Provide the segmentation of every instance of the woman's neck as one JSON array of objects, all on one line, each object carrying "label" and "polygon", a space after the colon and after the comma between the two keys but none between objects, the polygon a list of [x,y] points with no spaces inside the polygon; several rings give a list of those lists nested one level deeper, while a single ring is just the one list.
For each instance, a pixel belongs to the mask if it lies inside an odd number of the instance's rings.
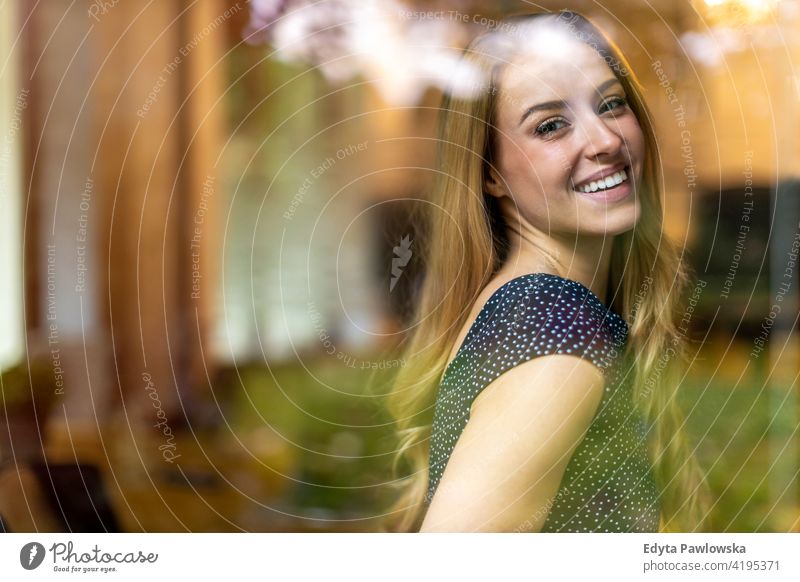
[{"label": "woman's neck", "polygon": [[546,272],[579,282],[591,290],[601,301],[605,302],[608,282],[612,246],[614,239],[614,235],[586,236],[563,236],[548,234],[533,230],[523,233],[515,232],[509,228],[510,251],[500,272],[513,276],[537,272]]}]

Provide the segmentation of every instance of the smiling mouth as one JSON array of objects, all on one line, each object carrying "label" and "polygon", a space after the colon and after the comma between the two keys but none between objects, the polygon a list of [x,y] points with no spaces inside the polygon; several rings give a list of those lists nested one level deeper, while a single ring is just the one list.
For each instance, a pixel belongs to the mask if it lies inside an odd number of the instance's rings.
[{"label": "smiling mouth", "polygon": [[623,169],[607,177],[578,186],[574,187],[575,190],[582,193],[587,193],[600,192],[612,189],[623,183],[628,181],[630,169],[629,166],[625,166]]}]

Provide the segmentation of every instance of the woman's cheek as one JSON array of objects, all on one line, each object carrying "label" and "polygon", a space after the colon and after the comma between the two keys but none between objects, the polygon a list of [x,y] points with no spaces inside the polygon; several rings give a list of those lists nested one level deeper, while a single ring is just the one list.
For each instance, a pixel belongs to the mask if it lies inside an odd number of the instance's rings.
[{"label": "woman's cheek", "polygon": [[638,158],[641,165],[644,158],[645,150],[645,142],[644,135],[637,121],[633,119],[630,129],[626,133],[626,137],[625,142],[627,146],[631,151],[630,153]]}]

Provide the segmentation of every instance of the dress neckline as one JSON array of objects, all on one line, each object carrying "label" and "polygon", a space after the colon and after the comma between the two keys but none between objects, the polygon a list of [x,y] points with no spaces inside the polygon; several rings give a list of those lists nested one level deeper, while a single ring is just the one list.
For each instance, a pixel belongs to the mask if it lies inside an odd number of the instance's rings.
[{"label": "dress neckline", "polygon": [[596,293],[586,286],[578,281],[550,273],[542,272],[535,272],[517,276],[504,283],[493,292],[484,304],[475,319],[476,323],[490,302],[505,288],[516,281],[533,277],[544,277],[562,281],[576,286],[585,291],[592,300],[621,322],[627,330],[628,326],[627,321],[611,307],[605,304]]},{"label": "dress neckline", "polygon": [[[507,281],[495,290],[484,303],[479,312],[470,326],[462,342],[453,358],[448,363],[440,379],[440,383],[446,378],[450,369],[468,345],[478,325],[484,317],[488,307],[495,298],[499,296],[508,286],[517,281],[530,278],[543,277],[562,281],[568,284],[572,284],[585,291],[588,297],[595,303],[601,306],[608,313],[610,318],[620,322],[626,335],[629,330],[629,326],[626,320],[612,308],[608,306],[600,300],[599,296],[586,286],[578,281],[550,273],[542,272],[535,272],[517,276]],[[604,318],[604,321],[608,322],[608,318]]]},{"label": "dress neckline", "polygon": [[589,296],[599,305],[622,322],[627,330],[628,327],[627,321],[615,310],[610,306],[606,305],[599,297],[598,295],[585,285],[576,280],[571,279],[548,273],[539,272],[522,275],[510,280],[506,284],[518,279],[533,276],[544,276],[564,281],[573,284],[586,291]]}]

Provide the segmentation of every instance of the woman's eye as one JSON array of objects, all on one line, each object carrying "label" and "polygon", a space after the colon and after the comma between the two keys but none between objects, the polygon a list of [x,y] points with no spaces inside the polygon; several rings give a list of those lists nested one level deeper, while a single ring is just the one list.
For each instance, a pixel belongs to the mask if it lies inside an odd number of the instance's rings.
[{"label": "woman's eye", "polygon": [[606,106],[610,106],[608,110],[616,109],[623,106],[627,105],[627,100],[622,97],[617,97],[609,100],[604,103],[601,107],[601,112]]},{"label": "woman's eye", "polygon": [[539,135],[546,136],[556,131],[565,125],[566,125],[566,121],[562,119],[558,118],[554,118],[546,121],[538,126],[535,131]]}]

